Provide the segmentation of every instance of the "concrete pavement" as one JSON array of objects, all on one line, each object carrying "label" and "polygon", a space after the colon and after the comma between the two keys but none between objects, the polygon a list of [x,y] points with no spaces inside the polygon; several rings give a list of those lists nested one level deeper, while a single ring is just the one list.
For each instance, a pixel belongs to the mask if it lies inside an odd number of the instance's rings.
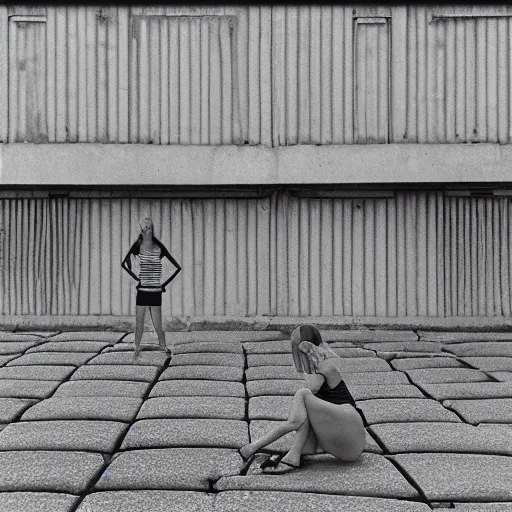
[{"label": "concrete pavement", "polygon": [[[5,512],[127,512],[199,511],[204,512],[297,510],[357,511],[427,511],[433,509],[512,511],[512,346],[511,333],[369,330],[331,330],[322,332],[340,357],[337,363],[365,421],[367,436],[366,452],[355,463],[343,463],[326,453],[304,457],[302,468],[286,475],[263,475],[259,469],[260,457],[246,470],[236,449],[285,418],[292,396],[302,384],[292,366],[289,343],[281,331],[206,331],[166,333],[172,356],[157,351],[157,339],[145,332],[144,349],[137,363],[132,362],[133,333],[100,331],[0,333],[0,511]],[[292,433],[269,446],[267,450],[283,452],[291,446]]]}]

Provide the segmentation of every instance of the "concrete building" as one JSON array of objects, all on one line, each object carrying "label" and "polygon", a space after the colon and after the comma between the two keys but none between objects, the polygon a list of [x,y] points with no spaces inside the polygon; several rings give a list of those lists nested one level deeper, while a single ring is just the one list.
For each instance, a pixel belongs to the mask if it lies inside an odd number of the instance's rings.
[{"label": "concrete building", "polygon": [[134,286],[119,264],[137,234],[137,221],[141,215],[153,216],[157,234],[184,268],[164,298],[163,313],[168,318],[246,320],[299,317],[334,318],[349,325],[356,322],[459,325],[485,321],[490,326],[506,324],[512,313],[512,204],[512,8],[507,5],[246,6],[0,6],[0,317],[4,322],[36,314],[42,319],[66,315],[92,320],[133,315],[135,308]]}]

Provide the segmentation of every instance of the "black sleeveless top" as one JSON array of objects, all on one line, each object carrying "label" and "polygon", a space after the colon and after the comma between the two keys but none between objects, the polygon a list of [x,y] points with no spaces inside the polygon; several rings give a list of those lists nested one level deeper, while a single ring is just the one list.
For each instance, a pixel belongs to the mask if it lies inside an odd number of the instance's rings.
[{"label": "black sleeveless top", "polygon": [[354,400],[347,387],[343,379],[332,389],[328,386],[326,379],[318,391],[315,395],[319,398],[325,401],[338,405],[345,404],[349,404],[355,407],[356,405]]}]

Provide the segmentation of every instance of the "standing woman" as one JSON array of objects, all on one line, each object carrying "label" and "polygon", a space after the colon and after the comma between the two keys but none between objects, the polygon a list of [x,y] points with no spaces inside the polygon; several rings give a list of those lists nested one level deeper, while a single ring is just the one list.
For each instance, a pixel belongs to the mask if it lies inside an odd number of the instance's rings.
[{"label": "standing woman", "polygon": [[[140,345],[143,331],[145,311],[149,308],[153,324],[157,333],[160,348],[166,352],[170,352],[166,345],[162,324],[161,309],[162,293],[169,282],[171,282],[181,270],[180,266],[165,247],[154,235],[153,221],[149,218],[145,218],[139,222],[141,230],[139,237],[132,246],[122,262],[122,266],[134,279],[138,281],[136,301],[136,318],[134,359],[138,358],[140,351]],[[161,285],[162,260],[165,256],[176,267],[176,271]],[[138,278],[132,271],[131,256],[139,258],[140,272]]]},{"label": "standing woman", "polygon": [[246,462],[260,449],[291,431],[296,431],[292,447],[283,457],[273,461],[270,459],[261,465],[264,474],[283,474],[299,468],[302,454],[314,454],[322,449],[343,461],[353,461],[359,458],[365,447],[366,441],[366,432],[361,417],[355,408],[355,403],[334,362],[337,356],[321,338],[320,332],[313,325],[303,325],[296,328],[291,335],[292,354],[297,372],[304,374],[307,387],[298,390],[294,396],[287,420],[283,422],[259,438],[240,448],[239,453]]}]

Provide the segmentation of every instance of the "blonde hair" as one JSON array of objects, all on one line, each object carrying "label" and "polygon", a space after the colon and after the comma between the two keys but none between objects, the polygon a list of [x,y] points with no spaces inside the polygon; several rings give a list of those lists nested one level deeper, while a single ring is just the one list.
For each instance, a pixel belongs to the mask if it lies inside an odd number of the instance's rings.
[{"label": "blonde hair", "polygon": [[298,327],[292,331],[291,336],[292,354],[296,370],[300,373],[315,373],[317,367],[320,362],[328,358],[334,357],[338,358],[339,356],[329,348],[328,344],[322,341],[320,333],[316,327],[309,325],[304,325]]}]

